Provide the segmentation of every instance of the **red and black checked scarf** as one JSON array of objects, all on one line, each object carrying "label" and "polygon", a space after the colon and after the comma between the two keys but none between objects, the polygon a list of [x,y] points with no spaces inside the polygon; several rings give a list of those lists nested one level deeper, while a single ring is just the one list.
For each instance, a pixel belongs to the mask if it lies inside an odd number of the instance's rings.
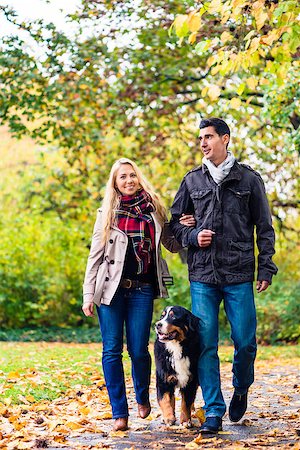
[{"label": "red and black checked scarf", "polygon": [[126,233],[128,237],[132,240],[133,248],[138,264],[138,274],[144,274],[148,272],[148,269],[151,262],[152,252],[155,245],[155,230],[153,220],[150,213],[155,210],[150,196],[145,190],[140,190],[133,196],[126,196],[122,195],[119,208],[116,212],[117,226]]}]

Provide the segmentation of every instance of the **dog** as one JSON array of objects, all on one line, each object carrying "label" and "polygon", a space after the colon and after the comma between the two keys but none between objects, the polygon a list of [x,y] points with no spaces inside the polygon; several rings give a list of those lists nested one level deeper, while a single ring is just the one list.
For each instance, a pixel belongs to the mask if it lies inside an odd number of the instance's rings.
[{"label": "dog", "polygon": [[197,366],[200,353],[199,319],[185,308],[178,306],[168,306],[163,311],[160,319],[155,325],[155,330],[157,336],[154,347],[154,352],[156,368],[156,379],[157,399],[162,412],[164,423],[167,425],[174,425],[176,421],[175,412],[175,388],[179,388],[181,395],[181,408],[180,423],[187,428],[192,427],[191,416],[191,410],[193,406],[198,386]]}]

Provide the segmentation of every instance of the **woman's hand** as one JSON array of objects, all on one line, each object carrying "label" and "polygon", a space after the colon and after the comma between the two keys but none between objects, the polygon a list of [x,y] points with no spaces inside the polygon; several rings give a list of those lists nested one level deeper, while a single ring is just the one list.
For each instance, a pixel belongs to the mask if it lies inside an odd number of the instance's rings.
[{"label": "woman's hand", "polygon": [[89,303],[84,303],[82,307],[83,313],[84,311],[85,316],[89,317],[93,317],[94,315],[94,303],[92,302],[87,302]]},{"label": "woman's hand", "polygon": [[183,225],[190,227],[194,227],[196,223],[195,219],[193,215],[186,214],[182,214],[182,215],[179,220],[179,222]]}]

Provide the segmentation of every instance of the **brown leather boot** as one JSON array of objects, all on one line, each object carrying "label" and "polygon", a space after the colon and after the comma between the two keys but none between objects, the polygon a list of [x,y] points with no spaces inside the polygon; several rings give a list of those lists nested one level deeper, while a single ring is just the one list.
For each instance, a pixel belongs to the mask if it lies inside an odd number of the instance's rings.
[{"label": "brown leather boot", "polygon": [[120,418],[117,418],[113,426],[113,430],[116,431],[124,431],[128,429],[128,417],[124,417]]},{"label": "brown leather boot", "polygon": [[149,416],[149,415],[151,411],[151,406],[149,402],[148,403],[141,405],[143,404],[138,404],[138,410],[139,416],[143,419],[144,419]]}]

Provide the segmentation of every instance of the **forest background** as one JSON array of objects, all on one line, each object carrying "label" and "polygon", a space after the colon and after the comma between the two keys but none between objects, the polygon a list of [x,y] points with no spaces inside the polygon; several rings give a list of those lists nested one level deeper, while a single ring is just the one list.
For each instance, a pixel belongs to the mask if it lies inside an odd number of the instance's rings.
[{"label": "forest background", "polygon": [[[215,116],[225,118],[232,130],[231,150],[237,158],[260,172],[265,182],[277,236],[275,261],[280,269],[271,287],[257,297],[258,333],[260,343],[297,342],[300,336],[299,189],[300,116],[299,111],[300,6],[297,1],[268,0],[248,1],[239,0],[185,1],[128,1],[82,1],[66,19],[70,26],[69,31],[58,29],[56,25],[43,19],[22,21],[12,8],[0,2],[1,21],[7,21],[15,27],[15,32],[2,36],[0,46],[0,152],[1,188],[0,243],[0,339],[44,339],[97,340],[96,321],[85,320],[81,311],[83,278],[93,225],[111,165],[118,157],[125,156],[137,161],[169,208],[185,173],[202,162],[197,136],[200,117]],[[154,321],[165,304],[180,304],[190,308],[189,289],[186,266],[178,256],[165,253],[175,282],[167,301],[156,301]],[[228,325],[222,310],[222,337],[228,337]]]}]

